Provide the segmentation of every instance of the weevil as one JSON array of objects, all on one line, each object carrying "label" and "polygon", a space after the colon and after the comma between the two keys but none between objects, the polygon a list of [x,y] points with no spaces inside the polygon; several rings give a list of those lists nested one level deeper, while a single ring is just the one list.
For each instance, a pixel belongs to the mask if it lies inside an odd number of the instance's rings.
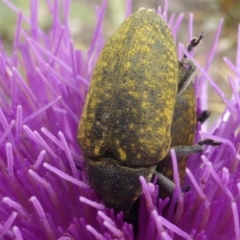
[{"label": "weevil", "polygon": [[147,181],[151,180],[157,165],[167,154],[170,148],[172,118],[177,95],[187,87],[195,68],[193,62],[187,61],[188,68],[183,68],[179,79],[179,67],[174,40],[169,27],[161,17],[151,9],[141,8],[125,20],[105,44],[95,67],[78,129],[78,140],[84,155],[87,173],[90,184],[101,197],[106,206],[111,207],[118,211],[125,211],[129,209],[142,192],[139,176],[144,176]]}]

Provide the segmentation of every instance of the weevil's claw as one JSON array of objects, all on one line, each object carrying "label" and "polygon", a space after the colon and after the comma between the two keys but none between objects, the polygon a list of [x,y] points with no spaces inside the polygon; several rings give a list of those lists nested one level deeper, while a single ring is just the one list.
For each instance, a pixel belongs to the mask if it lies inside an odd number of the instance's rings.
[{"label": "weevil's claw", "polygon": [[188,52],[189,52],[200,43],[204,36],[204,33],[201,32],[198,37],[199,38],[194,37],[190,42],[187,48]]},{"label": "weevil's claw", "polygon": [[218,146],[222,144],[222,142],[217,141],[210,139],[205,139],[200,141],[197,143],[197,144],[201,146],[206,145],[214,146]]},{"label": "weevil's claw", "polygon": [[201,123],[202,124],[208,119],[211,113],[207,110],[203,110],[205,111],[202,111],[200,115],[197,119],[197,121]]},{"label": "weevil's claw", "polygon": [[[204,33],[201,32],[198,37],[199,38],[194,37],[190,42],[187,48],[187,51],[190,52],[194,49],[192,48],[194,48],[198,45],[199,45],[204,36]],[[184,59],[185,58],[188,56],[184,55]]]}]

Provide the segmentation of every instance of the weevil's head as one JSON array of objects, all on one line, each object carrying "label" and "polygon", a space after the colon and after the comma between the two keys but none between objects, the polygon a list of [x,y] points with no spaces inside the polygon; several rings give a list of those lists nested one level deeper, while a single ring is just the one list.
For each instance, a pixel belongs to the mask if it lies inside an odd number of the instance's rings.
[{"label": "weevil's head", "polygon": [[144,176],[148,182],[150,181],[156,167],[155,166],[147,167],[132,167],[120,165],[119,161],[114,159],[105,157],[101,158],[88,158],[84,157],[87,163],[87,172],[90,184],[99,195],[101,196],[102,200],[107,207],[112,208],[116,211],[125,211],[129,209],[138,198],[142,192],[141,182],[140,184],[139,176]]}]

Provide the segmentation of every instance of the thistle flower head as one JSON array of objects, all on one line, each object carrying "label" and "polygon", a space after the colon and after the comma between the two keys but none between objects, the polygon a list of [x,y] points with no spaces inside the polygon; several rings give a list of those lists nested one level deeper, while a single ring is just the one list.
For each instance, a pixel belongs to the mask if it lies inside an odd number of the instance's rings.
[{"label": "thistle flower head", "polygon": [[[115,214],[113,210],[105,207],[100,199],[88,184],[82,153],[76,138],[78,125],[92,73],[99,54],[104,44],[102,29],[102,22],[107,4],[106,0],[102,4],[96,11],[97,23],[90,46],[87,52],[75,49],[68,25],[68,14],[70,7],[70,1],[66,1],[60,6],[58,1],[48,2],[49,12],[52,17],[52,26],[47,34],[38,25],[37,18],[38,8],[36,0],[31,2],[31,15],[29,19],[9,1],[3,1],[14,11],[18,17],[14,42],[11,54],[7,55],[2,43],[0,47],[0,212],[0,239],[62,239],[159,239],[240,239],[239,215],[240,199],[239,140],[240,99],[238,95],[240,72],[240,55],[238,50],[235,65],[226,58],[224,60],[236,77],[229,75],[228,80],[232,90],[232,98],[227,100],[208,73],[216,48],[223,22],[220,22],[212,48],[204,67],[195,62],[201,74],[195,80],[198,112],[202,108],[203,90],[207,80],[226,104],[226,109],[209,133],[200,132],[195,138],[210,138],[222,142],[222,145],[216,148],[210,146],[205,148],[204,153],[195,155],[189,158],[184,185],[191,186],[190,191],[181,196],[175,153],[171,151],[173,161],[176,190],[172,198],[158,199],[158,186],[147,182],[141,177],[143,192],[141,197],[138,222],[139,230],[138,235],[134,237],[132,225],[124,221],[122,212]],[[167,16],[167,0],[165,7],[156,11],[168,22],[175,40],[184,14]],[[189,39],[192,39],[193,15],[190,15],[189,26]],[[179,60],[185,52],[182,46],[178,44]],[[127,1],[126,17],[131,13],[130,1]],[[64,10],[61,22],[59,15],[59,7]],[[29,25],[28,31],[22,28],[23,21]]]}]

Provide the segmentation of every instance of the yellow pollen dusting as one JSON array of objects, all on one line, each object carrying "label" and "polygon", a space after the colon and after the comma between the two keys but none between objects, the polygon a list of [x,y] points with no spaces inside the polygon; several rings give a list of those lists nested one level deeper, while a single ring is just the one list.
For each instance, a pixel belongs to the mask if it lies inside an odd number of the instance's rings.
[{"label": "yellow pollen dusting", "polygon": [[150,155],[154,155],[155,153],[154,149],[153,149],[150,151]]},{"label": "yellow pollen dusting", "polygon": [[102,67],[107,67],[109,63],[105,61],[102,61],[101,64]]},{"label": "yellow pollen dusting", "polygon": [[138,111],[136,108],[132,108],[134,109],[131,109],[132,113],[132,115],[137,115]]},{"label": "yellow pollen dusting", "polygon": [[126,155],[125,151],[120,148],[118,149],[119,155],[121,160],[124,161],[126,160]]},{"label": "yellow pollen dusting", "polygon": [[153,129],[151,125],[148,125],[146,129],[148,131],[153,131]]},{"label": "yellow pollen dusting", "polygon": [[132,65],[131,62],[127,61],[129,62],[125,62],[124,64],[127,69],[131,68]]},{"label": "yellow pollen dusting", "polygon": [[135,149],[135,144],[130,144],[131,148],[134,149]]},{"label": "yellow pollen dusting", "polygon": [[160,121],[159,117],[155,117],[155,122],[159,122]]},{"label": "yellow pollen dusting", "polygon": [[99,140],[99,144],[95,146],[94,151],[94,155],[98,156],[100,154],[100,150],[102,146],[103,142],[103,140]]},{"label": "yellow pollen dusting", "polygon": [[[151,51],[150,47],[146,45],[144,45],[143,47],[142,45],[141,51],[143,52],[150,53]],[[146,42],[148,42],[149,37],[147,36],[145,36],[145,37],[141,39],[141,41]]]},{"label": "yellow pollen dusting", "polygon": [[139,99],[140,97],[140,93],[136,91],[129,91],[129,95],[136,99]]},{"label": "yellow pollen dusting", "polygon": [[130,124],[129,126],[129,130],[131,130],[135,129],[135,125],[134,124]]},{"label": "yellow pollen dusting", "polygon": [[145,131],[142,127],[140,130],[139,128],[139,132],[142,134],[146,132]]},{"label": "yellow pollen dusting", "polygon": [[161,128],[157,128],[156,130],[155,128],[156,133],[160,136],[163,136],[165,131],[167,130]]},{"label": "yellow pollen dusting", "polygon": [[149,108],[150,107],[150,103],[148,102],[144,102],[146,101],[142,102],[142,108],[145,109]]},{"label": "yellow pollen dusting", "polygon": [[90,144],[90,140],[88,139],[87,138],[85,143],[87,147],[88,146],[89,148]]},{"label": "yellow pollen dusting", "polygon": [[91,118],[94,118],[95,114],[93,113],[89,113],[88,117],[89,115],[89,118],[93,119]]},{"label": "yellow pollen dusting", "polygon": [[143,93],[143,99],[148,99],[148,94],[145,90]]},{"label": "yellow pollen dusting", "polygon": [[98,104],[98,101],[95,99],[93,99],[90,103],[89,101],[89,106],[93,109],[95,109]]}]

